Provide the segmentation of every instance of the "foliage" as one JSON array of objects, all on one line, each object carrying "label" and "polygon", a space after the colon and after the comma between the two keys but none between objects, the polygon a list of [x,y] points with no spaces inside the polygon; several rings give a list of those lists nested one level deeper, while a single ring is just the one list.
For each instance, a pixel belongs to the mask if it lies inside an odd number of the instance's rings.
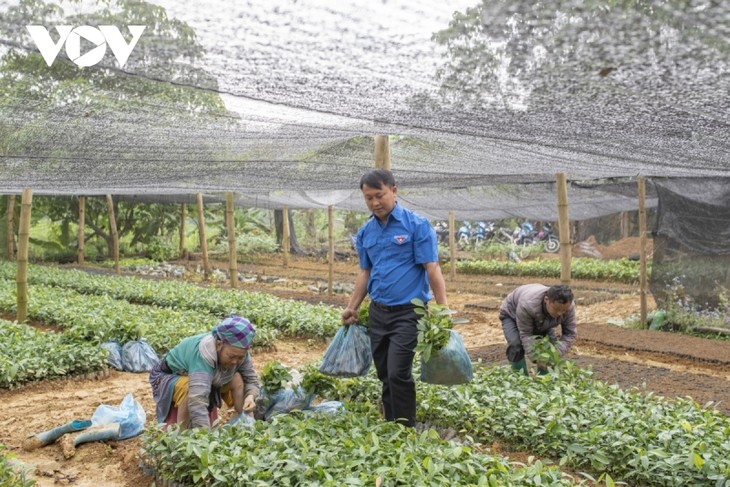
[{"label": "foliage", "polygon": [[276,416],[269,422],[257,421],[253,427],[238,427],[164,432],[159,429],[148,430],[143,439],[143,456],[165,480],[196,486],[281,485],[355,486],[436,485],[484,486],[517,485],[528,487],[569,485],[556,467],[547,467],[539,462],[526,467],[512,466],[504,459],[480,452],[475,445],[442,441],[435,430],[427,430],[420,434],[399,424],[380,420],[377,412],[371,406],[356,413],[346,410],[335,414],[307,412]]},{"label": "foliage", "polygon": [[338,379],[321,373],[312,363],[303,369],[303,376],[301,386],[304,390],[310,394],[318,395],[323,398],[332,398],[337,388]]},{"label": "foliage", "polygon": [[534,342],[530,355],[530,360],[534,363],[538,363],[551,368],[558,368],[563,361],[557,349],[548,336],[536,336]]},{"label": "foliage", "polygon": [[[560,278],[560,261],[556,259],[545,260],[537,259],[530,261],[523,261],[519,263],[504,261],[485,261],[481,260],[469,261],[461,261],[457,263],[457,271],[467,274],[506,275],[525,276],[547,278]],[[631,261],[625,258],[618,260],[605,260],[586,258],[576,258],[571,260],[571,274],[573,278],[581,279],[604,280],[631,283],[639,282],[640,263],[636,261]],[[651,273],[651,268],[648,264],[647,273]]]},{"label": "foliage", "polygon": [[157,262],[170,260],[176,258],[179,254],[179,248],[173,243],[169,237],[157,236],[153,236],[144,245],[144,250],[147,257],[152,260]]},{"label": "foliage", "polygon": [[[340,312],[331,306],[310,304],[291,300],[281,299],[269,294],[201,287],[194,284],[175,281],[163,281],[127,276],[111,276],[91,275],[82,271],[54,269],[49,267],[29,266],[29,283],[72,289],[83,294],[100,295],[137,304],[152,305],[157,308],[172,308],[166,312],[189,310],[218,317],[225,316],[234,311],[253,322],[259,331],[268,330],[290,336],[321,338],[333,336],[340,325]],[[172,320],[167,326],[162,326],[166,333],[178,335],[172,327],[193,326],[202,326],[193,315],[189,320]],[[16,272],[16,264],[0,261],[0,279],[14,280]],[[255,343],[260,346],[266,337],[265,333],[259,333]],[[156,327],[149,326],[146,331],[158,333]],[[147,336],[148,340],[152,344],[152,337]],[[152,345],[159,351],[158,346]]]},{"label": "foliage", "polygon": [[416,306],[414,310],[417,314],[421,315],[417,323],[418,333],[418,342],[416,346],[416,352],[420,353],[425,363],[428,362],[432,354],[442,349],[448,343],[450,336],[450,331],[455,323],[465,322],[462,320],[454,320],[450,317],[455,313],[446,306],[432,303],[427,306],[419,299],[413,299],[412,302]]},{"label": "foliage", "polygon": [[36,485],[35,481],[27,478],[24,470],[18,471],[18,469],[14,468],[11,462],[14,457],[12,454],[4,454],[5,446],[0,443],[0,485],[7,487],[31,487]]},{"label": "foliage", "polygon": [[727,291],[723,286],[718,287],[715,294],[718,298],[718,308],[699,308],[685,290],[680,277],[675,277],[666,287],[664,303],[666,314],[665,328],[688,333],[694,332],[696,328],[713,328],[730,330],[728,323],[730,313],[727,307]]},{"label": "foliage", "polygon": [[419,419],[466,432],[478,442],[489,443],[497,439],[515,448],[558,459],[560,464],[573,469],[587,469],[597,477],[607,474],[630,485],[661,486],[726,486],[730,473],[730,419],[715,410],[704,409],[688,399],[667,400],[639,391],[623,391],[617,386],[609,386],[593,379],[590,371],[578,369],[571,361],[565,361],[559,374],[550,374],[536,378],[513,373],[508,367],[476,368],[473,380],[467,385],[446,388],[424,384],[418,391]]},{"label": "foliage", "polygon": [[357,319],[356,323],[369,329],[370,325],[369,320],[369,300],[365,299],[361,304],[359,308],[358,307]]},{"label": "foliage", "polygon": [[290,370],[277,361],[268,361],[263,367],[261,375],[261,381],[264,388],[268,394],[272,394],[286,387],[287,384],[292,380],[292,376]]},{"label": "foliage", "polygon": [[65,334],[38,331],[26,325],[0,320],[0,341],[3,345],[0,349],[0,388],[5,388],[31,381],[48,379],[102,370],[106,369],[106,351],[95,345],[74,340]]}]

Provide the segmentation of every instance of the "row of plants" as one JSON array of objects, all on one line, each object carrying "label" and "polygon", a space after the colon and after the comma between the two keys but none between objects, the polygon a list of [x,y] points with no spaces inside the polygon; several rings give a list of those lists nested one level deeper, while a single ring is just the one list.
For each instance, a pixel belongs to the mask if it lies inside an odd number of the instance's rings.
[{"label": "row of plants", "polygon": [[[82,271],[30,265],[28,275],[28,283],[72,289],[84,294],[104,295],[134,303],[184,310],[194,310],[218,316],[224,316],[234,310],[257,325],[277,329],[285,335],[312,338],[332,337],[340,325],[340,312],[330,306],[310,304],[276,297],[270,294],[221,289],[212,287],[202,287],[194,284],[176,281],[163,281],[127,276],[112,276],[92,275]],[[0,262],[0,278],[15,280],[16,264],[7,262]]]},{"label": "row of plants", "polygon": [[[459,261],[456,266],[458,271],[465,274],[525,276],[547,278],[560,278],[561,264],[558,259],[537,259],[523,262],[482,260]],[[571,274],[573,278],[580,279],[602,280],[629,283],[638,283],[640,276],[640,262],[629,260],[625,258],[618,260],[605,260],[586,258],[573,258],[571,262]],[[651,273],[651,266],[647,265],[647,273]]]},{"label": "row of plants", "polygon": [[[122,343],[143,338],[160,354],[165,353],[186,337],[210,331],[223,317],[191,310],[177,310],[169,308],[133,304],[106,296],[84,295],[73,290],[39,285],[30,285],[28,292],[28,315],[31,319],[59,326],[65,330],[64,335],[71,341],[99,344],[105,341],[117,341]],[[0,279],[0,310],[11,313],[15,312],[17,307],[14,282]],[[278,335],[278,331],[267,326],[259,326],[254,346],[271,346]]]},{"label": "row of plants", "polygon": [[480,441],[487,442],[493,439],[502,439],[519,448],[558,459],[559,464],[622,480],[630,485],[665,486],[730,486],[730,419],[713,410],[703,409],[687,398],[670,401],[648,394],[623,391],[616,386],[608,386],[593,380],[591,373],[568,364],[558,373],[554,372],[538,378],[531,378],[502,367],[480,370],[468,386],[451,388],[421,387],[420,410],[423,419],[465,431]]},{"label": "row of plants", "polygon": [[300,412],[275,416],[269,422],[257,421],[252,425],[234,426],[228,428],[183,430],[148,430],[143,438],[143,454],[147,462],[163,479],[191,486],[342,486],[449,485],[472,486],[562,486],[573,485],[556,467],[537,462],[524,466],[512,465],[504,459],[480,452],[471,442],[444,442],[433,429],[419,434],[396,423],[383,421],[373,406],[347,404],[349,410],[341,410],[336,413],[316,413]]},{"label": "row of plants", "polygon": [[[668,400],[640,391],[623,391],[617,386],[609,386],[593,379],[591,371],[578,369],[572,362],[564,362],[544,376],[530,377],[515,373],[507,367],[475,367],[474,379],[468,384],[451,388],[418,383],[418,420],[454,429],[480,443],[490,444],[495,440],[555,461],[572,469],[586,471],[585,477],[603,480],[608,486],[620,480],[630,485],[679,487],[694,486],[730,487],[730,418],[712,409],[706,409],[687,399]],[[308,366],[304,371],[303,387],[328,398],[378,403],[380,395],[380,383],[373,372],[364,378],[340,380],[319,376]],[[554,361],[556,355],[543,350],[545,363]]]},{"label": "row of plants", "polygon": [[32,381],[48,379],[99,371],[107,368],[106,361],[107,356],[106,351],[95,345],[73,340],[64,334],[42,332],[26,325],[0,320],[0,341],[3,345],[0,349],[0,388],[7,388]]},{"label": "row of plants", "polygon": [[14,457],[10,454],[5,454],[5,446],[0,443],[0,485],[7,487],[31,487],[36,484],[34,480],[27,478],[24,470],[18,468],[13,463]]}]

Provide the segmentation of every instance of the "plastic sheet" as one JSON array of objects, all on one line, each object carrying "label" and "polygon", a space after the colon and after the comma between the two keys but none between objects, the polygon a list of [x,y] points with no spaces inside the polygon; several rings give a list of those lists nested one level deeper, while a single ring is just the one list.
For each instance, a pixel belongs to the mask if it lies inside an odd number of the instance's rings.
[{"label": "plastic sheet", "polygon": [[122,347],[117,341],[113,341],[102,342],[101,347],[107,350],[108,352],[107,362],[109,366],[115,369],[120,371],[124,370],[123,364],[122,353]]},{"label": "plastic sheet", "polygon": [[319,370],[324,374],[337,377],[358,377],[367,375],[369,369],[372,362],[372,354],[370,340],[366,328],[360,325],[349,325],[340,327],[325,353]]},{"label": "plastic sheet", "polygon": [[447,345],[440,350],[432,354],[428,362],[424,362],[421,358],[421,373],[420,377],[421,381],[432,384],[445,385],[454,385],[468,383],[473,378],[473,370],[471,361],[465,348],[462,340],[458,332],[450,329],[450,337]]},{"label": "plastic sheet", "polygon": [[278,391],[269,397],[269,406],[263,414],[264,419],[268,420],[275,415],[288,413],[294,410],[299,410],[308,409],[315,396],[307,392],[299,386],[294,388],[289,388]]},{"label": "plastic sheet", "polygon": [[154,350],[145,340],[137,340],[126,342],[122,348],[122,356],[123,370],[130,372],[144,372],[149,371],[159,362],[159,358]]},{"label": "plastic sheet", "polygon": [[140,403],[135,400],[130,392],[123,400],[118,408],[116,407],[103,404],[97,408],[91,418],[92,424],[95,426],[116,423],[120,423],[120,430],[119,439],[126,439],[137,435],[143,431],[146,418],[146,414]]}]

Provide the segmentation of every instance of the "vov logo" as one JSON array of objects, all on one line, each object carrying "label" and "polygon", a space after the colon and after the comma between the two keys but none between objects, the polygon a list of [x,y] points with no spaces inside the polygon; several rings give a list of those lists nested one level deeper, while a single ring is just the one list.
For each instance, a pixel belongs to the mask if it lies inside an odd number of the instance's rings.
[{"label": "vov logo", "polygon": [[[102,60],[106,52],[107,44],[122,68],[123,67],[146,27],[142,25],[130,25],[128,28],[133,37],[128,45],[117,26],[103,25],[96,27],[86,25],[75,27],[66,25],[54,26],[59,35],[58,43],[54,43],[49,32],[43,25],[28,25],[26,27],[48,66],[52,65],[64,44],[68,58],[80,67],[87,67],[94,66]],[[82,37],[97,46],[81,55],[81,41]]]}]

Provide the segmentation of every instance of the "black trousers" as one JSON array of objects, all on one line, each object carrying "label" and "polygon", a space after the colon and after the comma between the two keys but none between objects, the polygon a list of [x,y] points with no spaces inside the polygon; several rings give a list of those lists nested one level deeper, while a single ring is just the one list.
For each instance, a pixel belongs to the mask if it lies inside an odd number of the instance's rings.
[{"label": "black trousers", "polygon": [[370,335],[373,358],[379,380],[382,382],[382,398],[384,415],[386,420],[399,422],[410,427],[415,427],[416,405],[416,392],[415,381],[412,374],[412,369],[417,341],[417,322],[420,316],[414,312],[412,308],[398,311],[385,311],[371,304],[369,309]]},{"label": "black trousers", "polygon": [[[521,341],[519,330],[516,321],[508,315],[500,313],[499,318],[502,324],[504,334],[508,345],[506,352],[507,357],[510,362],[517,362],[521,360],[525,357],[525,351]],[[544,336],[548,333],[534,333],[534,335],[540,336]]]}]

